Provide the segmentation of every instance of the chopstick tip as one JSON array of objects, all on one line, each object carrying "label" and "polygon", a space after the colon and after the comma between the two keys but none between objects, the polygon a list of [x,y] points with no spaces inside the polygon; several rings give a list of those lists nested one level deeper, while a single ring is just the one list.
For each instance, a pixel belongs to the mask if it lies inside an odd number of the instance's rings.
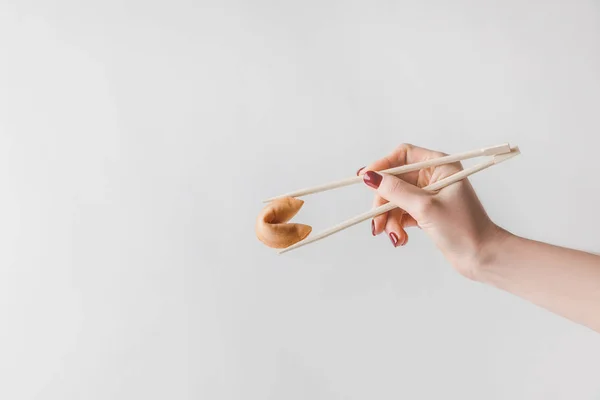
[{"label": "chopstick tip", "polygon": [[513,146],[512,148],[511,146],[511,150],[509,153],[501,154],[494,156],[493,161],[494,165],[505,161],[521,154],[520,150],[518,146]]}]

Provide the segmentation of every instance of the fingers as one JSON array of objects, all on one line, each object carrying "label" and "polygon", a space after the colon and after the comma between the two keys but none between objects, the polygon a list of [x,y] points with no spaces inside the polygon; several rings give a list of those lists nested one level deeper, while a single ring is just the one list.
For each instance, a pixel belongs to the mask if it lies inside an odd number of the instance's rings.
[{"label": "fingers", "polygon": [[[446,154],[407,144],[401,144],[390,154],[358,170],[356,175],[363,175],[368,171],[379,171],[395,167],[427,160],[433,158],[444,156]],[[418,226],[417,222],[412,216],[408,215],[401,217],[402,213],[395,212],[396,216],[392,218],[386,213],[375,217],[372,222],[371,227],[373,236],[378,235],[385,231],[389,234],[392,232],[388,232],[388,223],[395,228],[389,230],[397,229],[393,233],[398,234],[398,241],[402,240],[401,236],[407,233],[401,228],[402,224],[409,223],[409,226]],[[402,180],[415,186],[424,185],[424,182],[419,182],[420,175],[420,171],[413,171],[402,175]],[[385,197],[383,192],[390,189],[383,188],[381,193],[377,192],[373,201],[373,207],[377,207],[386,203],[391,199]],[[391,177],[397,180],[401,180],[399,178]],[[400,184],[393,182],[394,186]]]},{"label": "fingers", "polygon": [[391,242],[394,247],[404,246],[408,240],[408,234],[404,229],[402,225],[402,221],[405,214],[403,210],[397,208],[390,211],[387,220],[385,231],[390,239]]},{"label": "fingers", "polygon": [[[426,204],[432,204],[433,195],[392,175],[383,174],[379,174],[373,171],[367,171],[363,177],[364,182],[369,186],[376,189],[378,195],[375,199],[375,206],[385,202],[378,199],[386,199],[399,207],[391,210],[385,216],[385,225],[384,229],[391,242],[394,247],[404,246],[408,241],[408,235],[405,228],[418,225],[417,220],[412,215],[419,215],[426,210]],[[379,223],[374,221],[373,230],[374,235],[380,233],[377,229],[381,229]]]},{"label": "fingers", "polygon": [[[409,161],[411,152],[414,147],[408,144],[402,144],[396,148],[393,152],[361,169],[358,174],[361,175],[368,171],[380,171],[404,165],[413,162],[418,162],[416,161]],[[416,184],[418,176],[418,171],[414,171],[403,175],[402,178],[414,184]]]},{"label": "fingers", "polygon": [[[381,171],[387,169],[428,160],[434,158],[438,158],[447,154],[419,147],[409,144],[400,144],[394,151],[382,158],[360,169],[357,173],[357,175],[361,175],[370,170],[373,171]],[[419,173],[419,171],[413,171],[402,175],[402,179],[416,186]]]},{"label": "fingers", "polygon": [[407,230],[407,228],[418,227],[417,221],[412,216],[401,209],[397,208],[389,212],[385,229],[385,231],[390,239],[394,247],[399,247],[407,244],[409,237]]},{"label": "fingers", "polygon": [[433,200],[433,194],[408,183],[401,179],[391,175],[385,174],[379,174],[373,171],[369,171],[363,175],[363,179],[366,184],[376,190],[380,196],[393,203],[400,208],[406,211],[418,221]]},{"label": "fingers", "polygon": [[402,226],[404,229],[412,227],[416,227],[420,228],[417,221],[409,214],[405,212],[402,218]]},{"label": "fingers", "polygon": [[[388,218],[388,213],[384,213],[373,218],[371,227],[373,236],[376,236],[382,233],[385,229]],[[373,201],[373,208],[378,207],[388,202],[387,200],[376,194]]]},{"label": "fingers", "polygon": [[[373,218],[371,222],[371,231],[373,236],[376,236],[380,234],[384,231],[387,221],[388,213],[384,213]],[[390,168],[391,167],[385,167],[387,161],[383,159],[367,167],[363,167],[358,170],[356,174],[360,176],[365,172],[372,169],[378,170]],[[387,203],[387,200],[376,194],[375,194],[372,207],[375,208]]]},{"label": "fingers", "polygon": [[[408,144],[402,144],[390,154],[366,166],[361,168],[357,171],[357,175],[362,175],[368,171],[379,171],[407,164],[408,153],[415,147]],[[375,236],[381,234],[385,230],[388,218],[388,212],[375,217],[372,221],[371,225],[372,235]],[[373,201],[373,208],[378,207],[388,202],[384,198],[376,194]],[[416,185],[418,177],[418,170],[417,173],[404,174],[403,178],[408,179],[412,179]]]}]

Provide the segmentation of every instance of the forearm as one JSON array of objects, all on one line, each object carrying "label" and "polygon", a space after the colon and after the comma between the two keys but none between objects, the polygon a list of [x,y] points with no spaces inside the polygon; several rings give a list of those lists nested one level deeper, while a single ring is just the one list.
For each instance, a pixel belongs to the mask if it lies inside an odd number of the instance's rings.
[{"label": "forearm", "polygon": [[525,239],[511,234],[500,229],[487,248],[476,271],[475,279],[512,293],[573,321],[587,326],[600,333],[600,256]]}]

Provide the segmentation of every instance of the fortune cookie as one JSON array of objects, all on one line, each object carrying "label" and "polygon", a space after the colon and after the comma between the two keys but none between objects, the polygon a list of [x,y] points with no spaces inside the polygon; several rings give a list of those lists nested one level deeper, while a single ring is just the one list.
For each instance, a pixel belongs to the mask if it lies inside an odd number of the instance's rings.
[{"label": "fortune cookie", "polygon": [[312,230],[312,227],[307,225],[294,223],[286,223],[294,216],[295,216],[302,206],[305,201],[290,197],[283,197],[275,200],[271,202],[262,210],[257,219],[255,230],[259,240],[269,247],[274,248],[286,248],[302,240],[308,236]]}]

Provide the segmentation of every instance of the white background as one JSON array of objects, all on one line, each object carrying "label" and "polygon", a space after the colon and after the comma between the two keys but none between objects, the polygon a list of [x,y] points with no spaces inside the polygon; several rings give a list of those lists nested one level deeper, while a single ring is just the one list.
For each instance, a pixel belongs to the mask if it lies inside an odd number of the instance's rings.
[{"label": "white background", "polygon": [[[253,224],[265,197],[348,176],[404,141],[450,153],[506,142],[519,145],[523,155],[471,179],[492,218],[499,224],[520,235],[595,252],[600,252],[598,154],[600,127],[600,4],[596,1],[236,1],[177,0],[43,1],[1,0],[0,15],[0,399],[482,399],[600,399],[600,335],[503,292],[466,280],[453,271],[421,231],[412,231],[407,247],[394,250],[385,236],[372,238],[368,222],[282,257],[258,243]],[[296,220],[311,224],[317,231],[370,208],[371,192],[360,185],[310,197]]]}]

